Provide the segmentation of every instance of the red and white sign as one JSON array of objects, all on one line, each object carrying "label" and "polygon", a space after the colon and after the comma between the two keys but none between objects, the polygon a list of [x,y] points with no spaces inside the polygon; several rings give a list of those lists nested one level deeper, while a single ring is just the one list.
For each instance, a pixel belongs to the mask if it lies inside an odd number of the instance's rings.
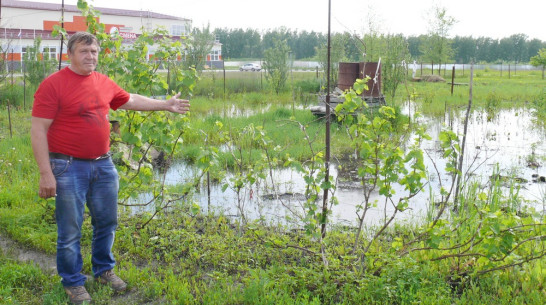
[{"label": "red and white sign", "polygon": [[137,38],[136,33],[124,32],[119,32],[120,36],[124,39],[135,39]]}]

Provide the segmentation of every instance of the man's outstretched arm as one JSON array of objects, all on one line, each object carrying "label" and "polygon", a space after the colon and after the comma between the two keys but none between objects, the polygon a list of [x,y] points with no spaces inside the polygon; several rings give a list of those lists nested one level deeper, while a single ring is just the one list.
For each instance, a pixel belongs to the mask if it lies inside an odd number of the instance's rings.
[{"label": "man's outstretched arm", "polygon": [[135,94],[130,94],[129,101],[120,107],[119,108],[121,109],[143,111],[166,111],[183,114],[190,110],[190,104],[189,100],[179,99],[180,93],[177,94],[166,101],[162,100],[158,100],[146,97],[141,95]]}]

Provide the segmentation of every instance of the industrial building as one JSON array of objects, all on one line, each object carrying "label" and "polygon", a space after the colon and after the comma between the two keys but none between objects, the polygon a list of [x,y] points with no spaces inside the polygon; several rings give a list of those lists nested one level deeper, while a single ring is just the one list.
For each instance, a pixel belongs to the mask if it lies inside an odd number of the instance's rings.
[{"label": "industrial building", "polygon": [[[32,47],[37,36],[42,38],[41,51],[45,56],[59,60],[61,56],[61,44],[60,37],[53,37],[52,32],[54,25],[61,25],[61,20],[64,20],[63,25],[69,35],[78,31],[85,31],[87,27],[79,9],[74,5],[64,5],[64,11],[61,4],[38,2],[11,0],[0,0],[1,7],[0,32],[0,42],[4,52],[3,56],[9,61],[7,68],[16,70],[21,69],[24,56],[28,47]],[[189,19],[146,11],[131,10],[95,7],[101,14],[98,21],[105,25],[105,31],[110,33],[117,31],[123,39],[123,44],[131,44],[145,30],[151,30],[160,26],[168,30],[173,39],[180,39],[191,33],[192,20]],[[213,67],[222,67],[221,46],[220,42],[216,41],[207,57],[207,65]],[[66,61],[66,44],[62,49],[62,59]],[[151,57],[154,51],[152,47],[148,52]]]}]

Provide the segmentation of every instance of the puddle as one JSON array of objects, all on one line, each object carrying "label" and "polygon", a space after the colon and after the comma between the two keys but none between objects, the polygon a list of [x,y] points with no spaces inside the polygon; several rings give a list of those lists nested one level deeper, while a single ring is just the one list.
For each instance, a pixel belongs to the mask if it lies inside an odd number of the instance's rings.
[{"label": "puddle", "polygon": [[[535,177],[546,177],[546,166],[544,162],[546,154],[546,132],[542,129],[537,128],[530,113],[526,110],[500,110],[492,120],[488,120],[488,114],[475,111],[470,118],[468,127],[463,172],[468,173],[484,187],[488,185],[490,176],[496,171],[504,177],[516,177],[521,178],[519,194],[538,210],[544,210],[546,203],[546,183],[534,182]],[[304,194],[306,185],[300,174],[290,169],[278,169],[273,171],[273,179],[260,180],[252,190],[243,190],[238,198],[236,193],[229,188],[222,192],[222,185],[212,184],[208,193],[206,182],[194,198],[204,212],[221,213],[239,218],[241,214],[238,204],[242,208],[247,219],[265,219],[270,222],[291,223],[303,215]],[[426,152],[425,161],[430,177],[430,185],[422,192],[411,199],[409,209],[397,215],[396,221],[400,222],[420,220],[426,214],[431,196],[438,196],[440,184],[435,168],[439,169],[442,184],[446,187],[450,185],[452,179],[442,171],[446,164],[441,158],[440,143],[436,140],[443,127],[447,125],[458,134],[463,135],[464,112],[460,112],[458,118],[450,119],[421,117],[421,121],[427,124],[427,129],[433,140],[423,142],[422,147]],[[351,169],[339,173],[337,164],[331,164],[330,174],[341,181],[335,194],[340,204],[332,207],[333,222],[354,226],[356,219],[357,206],[363,204],[364,200],[362,186],[349,177],[356,171]],[[173,185],[185,181],[196,174],[193,167],[182,162],[173,164],[168,170],[165,183]],[[372,201],[378,199],[377,206],[367,212],[367,224],[378,224],[391,215],[393,208],[376,193],[372,195]],[[528,166],[531,159],[538,160],[539,167]],[[397,188],[397,194],[406,194],[402,188]],[[145,200],[150,196],[143,195],[140,199]],[[433,190],[437,194],[430,194],[429,189]],[[275,193],[281,196],[273,199]],[[273,192],[273,180],[276,192]]]}]

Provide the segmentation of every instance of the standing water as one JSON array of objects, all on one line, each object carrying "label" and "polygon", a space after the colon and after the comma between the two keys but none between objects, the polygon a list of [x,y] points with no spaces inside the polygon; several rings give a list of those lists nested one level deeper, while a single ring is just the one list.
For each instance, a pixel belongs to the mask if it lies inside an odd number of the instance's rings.
[{"label": "standing water", "polygon": [[[463,171],[465,175],[485,189],[491,184],[490,176],[497,174],[505,178],[506,190],[512,182],[519,190],[519,195],[530,205],[539,210],[544,210],[546,203],[546,183],[542,182],[546,174],[544,163],[546,159],[546,132],[533,123],[533,115],[527,110],[519,109],[499,110],[493,117],[490,113],[474,111],[469,119]],[[210,194],[205,184],[194,197],[203,211],[239,217],[242,210],[247,219],[265,219],[271,222],[283,222],[289,219],[296,220],[303,215],[304,196],[306,184],[301,174],[291,169],[273,169],[273,179],[260,180],[250,189],[243,189],[239,195],[229,188],[222,192],[222,184],[210,184]],[[428,133],[433,140],[422,142],[421,147],[425,152],[425,163],[428,173],[428,183],[421,193],[411,199],[407,210],[398,214],[397,221],[414,221],[425,216],[433,198],[438,199],[440,183],[447,189],[451,183],[451,177],[444,171],[445,165],[438,137],[442,129],[449,128],[462,138],[464,119],[462,114],[451,119],[420,117],[420,123],[426,124]],[[356,168],[344,168],[341,172],[338,168],[340,164],[331,164],[330,174],[340,181],[334,195],[340,203],[332,207],[333,221],[340,224],[355,225],[357,218],[357,207],[364,203],[363,189],[356,177]],[[384,221],[394,210],[391,204],[385,204],[385,199],[376,192],[371,201],[377,200],[377,204],[366,213],[367,224],[376,224]],[[173,185],[187,180],[196,174],[196,169],[184,162],[177,162],[167,170],[166,183]],[[399,197],[407,193],[400,187],[395,191]]]}]

